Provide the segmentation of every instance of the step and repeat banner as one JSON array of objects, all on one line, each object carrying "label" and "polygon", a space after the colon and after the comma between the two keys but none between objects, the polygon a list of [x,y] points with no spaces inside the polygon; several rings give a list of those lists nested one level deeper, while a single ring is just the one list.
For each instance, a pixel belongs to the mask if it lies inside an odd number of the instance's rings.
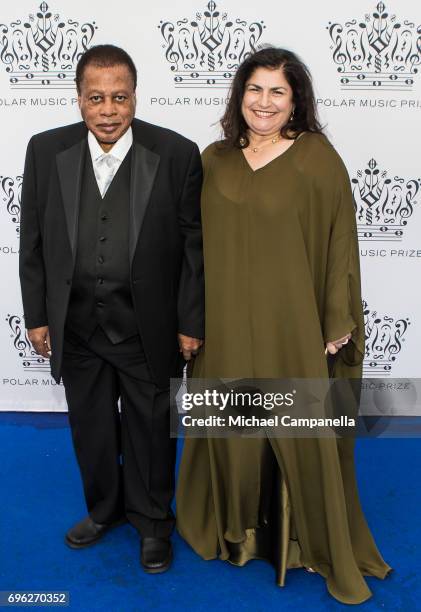
[{"label": "step and repeat banner", "polygon": [[360,247],[367,343],[364,376],[400,378],[421,377],[419,354],[421,315],[421,154],[421,5],[411,0],[391,0],[387,3],[359,0],[350,3],[302,1],[298,3],[285,2],[245,3],[238,0],[165,2],[161,0],[146,4],[120,0],[113,8],[97,0],[87,3],[81,0],[22,1],[4,4],[0,10],[0,221],[1,320],[0,325],[0,410],[66,411],[63,388],[51,379],[47,362],[35,354],[25,333],[18,276],[20,205],[23,166],[26,145],[31,134],[80,120],[73,78],[79,54],[93,44],[112,43],[125,48],[132,56],[139,70],[137,117],[176,130],[197,142],[201,149],[220,136],[218,120],[223,112],[230,82],[236,67],[249,52],[265,42],[293,50],[307,63],[313,76],[319,112],[327,134],[345,161],[352,182]]}]

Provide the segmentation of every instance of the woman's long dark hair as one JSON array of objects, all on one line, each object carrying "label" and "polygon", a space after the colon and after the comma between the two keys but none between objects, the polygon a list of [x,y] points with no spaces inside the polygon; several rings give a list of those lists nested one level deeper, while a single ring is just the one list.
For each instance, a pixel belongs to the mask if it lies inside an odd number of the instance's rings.
[{"label": "woman's long dark hair", "polygon": [[307,67],[292,51],[273,47],[267,47],[259,50],[247,57],[239,67],[232,82],[229,99],[225,112],[221,120],[221,124],[224,136],[224,146],[231,147],[245,148],[250,144],[247,133],[248,127],[242,115],[241,108],[246,84],[254,71],[260,67],[272,69],[282,68],[285,77],[292,90],[294,109],[293,118],[281,128],[280,133],[283,138],[294,139],[301,133],[307,131],[318,133],[322,133],[322,128],[318,120],[311,76]]}]

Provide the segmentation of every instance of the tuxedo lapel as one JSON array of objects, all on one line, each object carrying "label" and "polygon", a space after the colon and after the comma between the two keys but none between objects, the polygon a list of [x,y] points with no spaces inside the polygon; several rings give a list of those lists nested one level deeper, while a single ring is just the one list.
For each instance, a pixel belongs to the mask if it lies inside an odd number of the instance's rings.
[{"label": "tuxedo lapel", "polygon": [[134,140],[132,150],[131,184],[130,189],[130,227],[129,244],[130,262],[132,262],[146,210],[150,199],[151,193],[157,172],[160,160],[160,156],[153,152]]},{"label": "tuxedo lapel", "polygon": [[57,154],[56,158],[59,180],[66,219],[69,238],[73,256],[73,260],[75,259],[77,240],[77,230],[82,178],[87,145],[86,139],[84,139],[71,147]]}]

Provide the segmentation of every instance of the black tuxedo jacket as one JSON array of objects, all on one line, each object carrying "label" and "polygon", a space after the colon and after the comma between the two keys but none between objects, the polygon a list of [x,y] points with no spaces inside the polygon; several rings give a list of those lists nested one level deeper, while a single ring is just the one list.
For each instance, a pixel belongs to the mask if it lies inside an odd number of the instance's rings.
[{"label": "black tuxedo jacket", "polygon": [[[168,386],[168,377],[178,375],[180,363],[177,333],[199,338],[204,338],[204,290],[200,202],[202,169],[199,151],[195,144],[174,132],[134,119],[132,124],[133,136],[130,195],[129,260],[132,296],[140,335],[153,379],[160,386]],[[60,379],[64,330],[76,254],[79,204],[85,155],[89,154],[86,125],[82,122],[41,133],[31,138],[27,150],[22,193],[20,275],[26,328],[49,326],[52,346],[51,369],[56,382]]]}]

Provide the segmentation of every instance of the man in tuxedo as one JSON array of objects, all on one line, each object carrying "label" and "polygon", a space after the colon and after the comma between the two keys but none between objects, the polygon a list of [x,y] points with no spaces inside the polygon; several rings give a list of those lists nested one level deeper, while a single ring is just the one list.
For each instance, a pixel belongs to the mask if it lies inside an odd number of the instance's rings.
[{"label": "man in tuxedo", "polygon": [[88,516],[68,531],[64,540],[73,549],[95,544],[107,530],[127,519],[141,535],[141,566],[150,573],[166,571],[172,558],[170,535],[175,522],[170,506],[174,490],[175,440],[170,438],[169,424],[170,412],[169,378],[181,376],[183,364],[199,349],[204,333],[204,293],[200,207],[199,200],[202,178],[201,161],[197,145],[174,132],[135,119],[137,71],[128,53],[111,45],[101,45],[87,50],[78,63],[75,79],[83,122],[43,132],[31,138],[26,155],[22,199],[20,274],[25,320],[30,340],[40,356],[50,357],[53,378],[64,383],[74,446],[82,477]]}]

